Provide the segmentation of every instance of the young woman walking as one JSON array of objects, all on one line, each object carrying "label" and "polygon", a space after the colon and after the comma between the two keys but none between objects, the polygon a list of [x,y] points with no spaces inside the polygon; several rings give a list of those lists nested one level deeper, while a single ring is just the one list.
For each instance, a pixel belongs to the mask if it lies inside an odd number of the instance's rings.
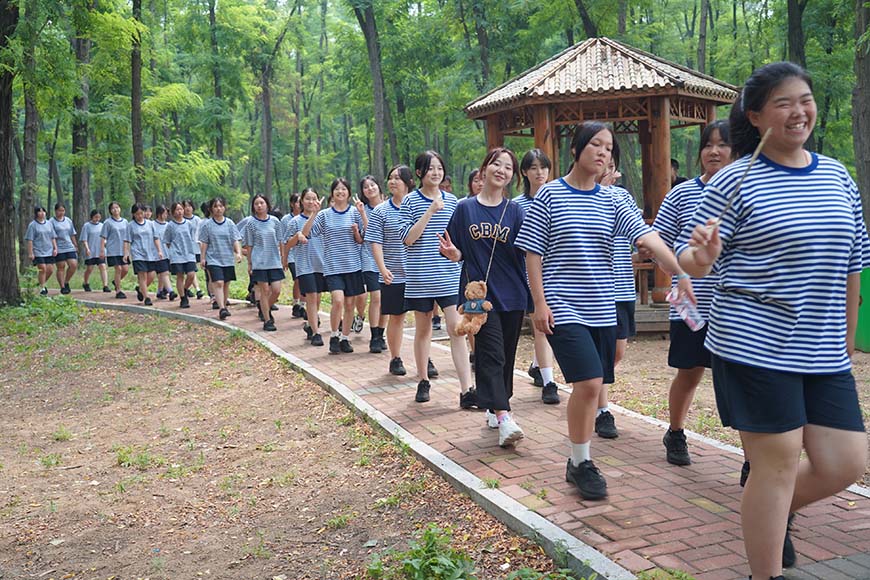
[{"label": "young woman walking", "polygon": [[[384,338],[384,332],[387,321],[386,316],[382,314],[382,290],[379,269],[373,255],[372,249],[368,243],[363,243],[360,248],[363,279],[369,299],[369,316],[371,335],[369,350],[373,353],[380,353],[387,348]],[[357,208],[363,217],[367,229],[372,211],[384,201],[380,187],[373,176],[367,174],[360,182],[360,200],[357,204]],[[357,297],[356,306],[359,317],[364,318],[366,298],[366,293]]]},{"label": "young woman walking", "polygon": [[54,205],[55,215],[49,221],[54,229],[56,237],[57,253],[55,257],[56,278],[62,294],[69,294],[71,291],[69,283],[77,269],[78,261],[76,230],[72,220],[65,216],[66,207],[61,202]]},{"label": "young woman walking", "polygon": [[27,244],[28,257],[38,270],[38,282],[40,289],[40,295],[48,295],[46,284],[52,275],[57,251],[56,233],[53,227],[46,219],[47,212],[44,207],[38,206],[34,210],[34,220],[28,225],[24,238]]},{"label": "young woman walking", "polygon": [[[282,258],[282,262],[285,270],[288,270],[292,284],[292,290],[293,304],[291,312],[292,318],[306,318],[304,302],[298,284],[295,260],[296,248],[290,248],[285,245],[282,249],[283,253]],[[289,197],[290,211],[281,218],[282,230],[282,240],[286,240],[290,221],[302,212],[300,194],[294,193]]]},{"label": "young woman walking", "polygon": [[[182,202],[184,209],[184,218],[192,222],[194,230],[194,239],[197,243],[197,252],[195,256],[196,263],[201,263],[200,249],[198,244],[200,228],[203,219],[198,216],[194,213],[194,207],[192,199],[187,199]],[[195,276],[193,283],[196,299],[201,299],[204,295],[200,288],[198,277]],[[194,293],[188,289],[188,298],[193,297]],[[206,277],[208,277],[208,269],[205,270]],[[208,214],[204,217],[208,219]]]},{"label": "young woman walking", "polygon": [[264,321],[263,326],[264,331],[277,331],[272,313],[272,307],[280,297],[282,281],[285,277],[282,265],[282,228],[279,218],[269,214],[271,206],[269,199],[263,195],[258,194],[251,199],[251,219],[246,225],[242,245],[248,254],[251,267],[250,280],[258,285],[260,315]]},{"label": "young woman walking", "polygon": [[127,262],[132,264],[134,273],[137,277],[138,283],[136,289],[138,301],[142,302],[147,306],[153,305],[149,295],[149,287],[156,275],[157,261],[163,259],[162,249],[159,236],[155,230],[152,221],[145,219],[145,204],[137,203],[131,207],[132,220],[127,224],[127,230],[124,240],[124,254]]},{"label": "young woman walking", "polygon": [[170,273],[176,276],[176,286],[177,294],[180,298],[180,308],[189,308],[189,298],[186,291],[192,286],[197,270],[195,257],[198,246],[195,240],[195,225],[184,218],[184,205],[179,202],[173,202],[170,207],[172,218],[168,223],[164,238],[167,253],[170,263]]},{"label": "young woman walking", "polygon": [[[155,269],[157,276],[157,290],[156,295],[158,299],[166,299],[173,300],[177,297],[171,286],[170,279],[170,261],[168,256],[164,255],[163,259],[159,260],[155,263]],[[160,204],[156,208],[153,226],[157,235],[160,240],[162,245],[165,244],[165,235],[168,224],[168,210],[164,205]]]},{"label": "young woman walking", "polygon": [[301,195],[302,212],[289,222],[286,232],[286,243],[287,251],[296,251],[296,270],[301,294],[305,301],[307,319],[303,327],[307,338],[313,346],[323,346],[324,344],[319,328],[319,313],[321,293],[328,291],[323,272],[323,246],[321,237],[315,237],[309,240],[300,233],[311,216],[315,215],[321,210],[321,200],[314,188],[306,188]]},{"label": "young woman walking", "polygon": [[99,269],[103,292],[107,293],[111,292],[108,286],[108,276],[105,258],[100,258],[101,236],[103,225],[101,221],[102,217],[99,209],[95,209],[90,212],[90,220],[82,226],[81,237],[85,252],[85,270],[83,276],[83,290],[87,292],[91,291],[89,280],[95,266]]},{"label": "young woman walking", "polygon": [[124,240],[126,236],[128,223],[126,219],[122,218],[120,205],[115,200],[108,204],[109,218],[104,221],[100,236],[101,238],[100,257],[106,259],[107,267],[114,267],[114,286],[117,299],[124,299],[127,297],[122,290],[121,284],[128,271],[130,265],[126,258],[124,250]]},{"label": "young woman walking", "polygon": [[218,307],[220,320],[224,320],[231,315],[228,309],[229,286],[230,282],[236,279],[235,266],[242,258],[239,232],[232,219],[225,217],[226,201],[221,197],[216,197],[210,200],[208,207],[210,218],[201,222],[199,228],[199,238],[201,257],[201,266],[208,269],[216,303]]}]

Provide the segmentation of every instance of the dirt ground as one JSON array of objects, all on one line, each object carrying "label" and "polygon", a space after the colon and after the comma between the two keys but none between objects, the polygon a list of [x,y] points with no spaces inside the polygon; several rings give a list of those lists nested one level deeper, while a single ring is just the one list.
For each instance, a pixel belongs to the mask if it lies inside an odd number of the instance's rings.
[{"label": "dirt ground", "polygon": [[552,571],[553,564],[532,541],[518,537],[332,398],[270,354],[236,333],[116,312],[93,311],[77,324],[32,335],[0,336],[0,578],[116,578],[283,578],[362,578],[371,554],[393,548],[404,549],[427,523],[453,527],[454,545],[474,558],[480,578],[502,578],[520,566]]}]

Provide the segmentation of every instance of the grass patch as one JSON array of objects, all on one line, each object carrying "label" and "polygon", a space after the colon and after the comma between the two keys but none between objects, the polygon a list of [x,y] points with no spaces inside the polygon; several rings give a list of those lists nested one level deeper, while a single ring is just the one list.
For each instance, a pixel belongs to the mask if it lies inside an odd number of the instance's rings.
[{"label": "grass patch", "polygon": [[72,434],[64,425],[60,425],[52,434],[52,440],[59,442],[63,442],[68,441],[72,439]]},{"label": "grass patch", "polygon": [[46,468],[51,468],[59,466],[62,462],[61,454],[57,453],[50,453],[52,454],[47,454],[40,457],[40,463]]},{"label": "grass patch", "polygon": [[84,309],[73,299],[68,296],[55,296],[51,297],[36,295],[25,295],[25,301],[18,306],[0,308],[0,334],[11,336],[22,335],[30,336],[49,329],[65,327],[78,321],[84,315]]},{"label": "grass patch", "polygon": [[116,446],[113,450],[115,451],[117,465],[124,467],[133,467],[141,471],[145,471],[152,467],[158,467],[163,465],[167,462],[162,457],[151,454],[146,447],[126,446]]}]

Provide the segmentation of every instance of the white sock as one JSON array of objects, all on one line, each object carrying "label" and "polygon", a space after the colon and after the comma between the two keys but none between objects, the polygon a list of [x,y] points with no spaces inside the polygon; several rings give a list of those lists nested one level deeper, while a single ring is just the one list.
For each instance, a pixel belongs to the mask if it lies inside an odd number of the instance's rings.
[{"label": "white sock", "polygon": [[337,331],[332,331],[331,336],[332,337],[339,337],[340,335],[340,331],[339,331],[335,330]]},{"label": "white sock", "polygon": [[571,446],[572,450],[571,455],[571,462],[575,467],[583,462],[591,459],[590,450],[591,441],[586,441],[588,442],[578,444],[572,443]]},{"label": "white sock", "polygon": [[507,420],[511,419],[510,413],[506,412],[498,416],[498,423],[500,424]]},{"label": "white sock", "polygon": [[538,361],[536,355],[533,356],[532,366],[534,367],[538,367]]},{"label": "white sock", "polygon": [[542,377],[544,385],[547,385],[554,382],[554,376],[553,367],[541,367],[540,370]]},{"label": "white sock", "polygon": [[345,335],[340,335],[340,340],[349,340],[349,336]]},{"label": "white sock", "polygon": [[609,412],[609,405],[604,405],[606,406],[597,409],[596,417],[600,415],[605,412]]}]

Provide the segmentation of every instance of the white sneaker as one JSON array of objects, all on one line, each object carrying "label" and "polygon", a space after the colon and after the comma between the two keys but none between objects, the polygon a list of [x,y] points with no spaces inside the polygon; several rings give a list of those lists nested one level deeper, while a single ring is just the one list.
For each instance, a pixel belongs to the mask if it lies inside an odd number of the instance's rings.
[{"label": "white sneaker", "polygon": [[499,433],[499,446],[506,447],[514,444],[524,438],[524,433],[511,417],[509,416],[498,425]]},{"label": "white sneaker", "polygon": [[499,428],[498,420],[497,415],[489,410],[486,410],[485,415],[486,420],[488,428],[495,429]]}]

